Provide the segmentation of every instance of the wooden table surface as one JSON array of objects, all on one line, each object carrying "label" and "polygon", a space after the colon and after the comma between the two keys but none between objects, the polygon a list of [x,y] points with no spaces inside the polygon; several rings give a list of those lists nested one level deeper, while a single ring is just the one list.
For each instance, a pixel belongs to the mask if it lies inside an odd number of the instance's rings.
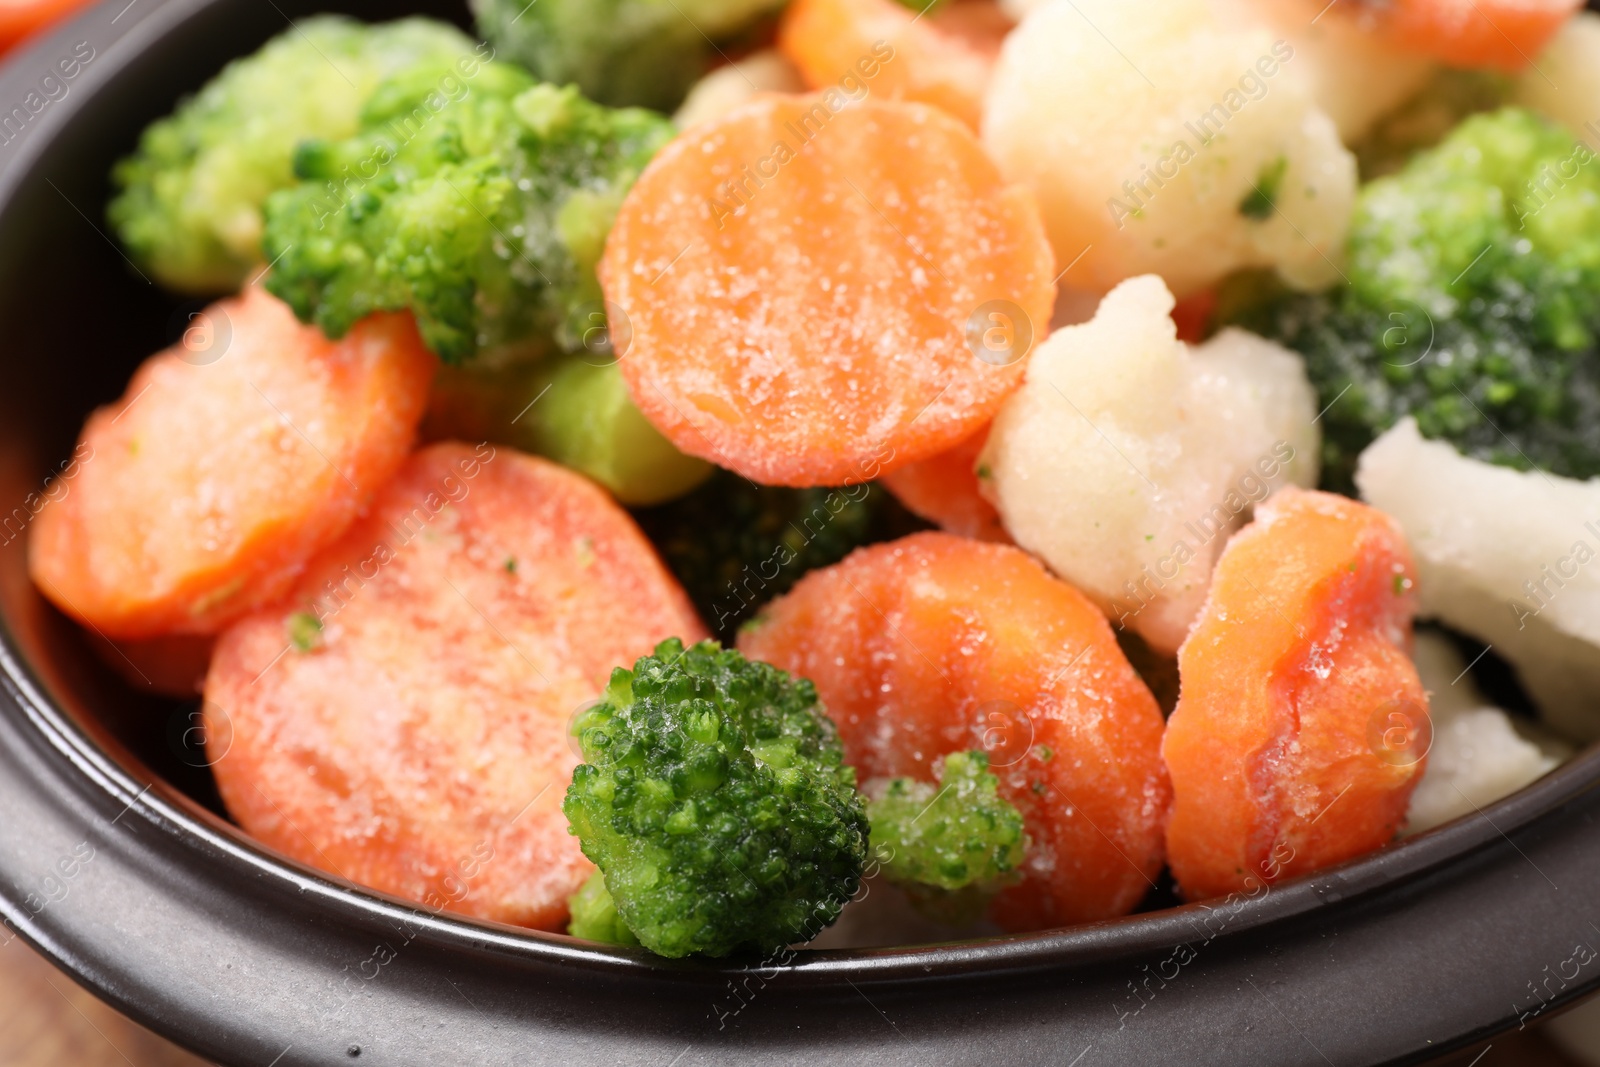
[{"label": "wooden table surface", "polygon": [[[49,965],[19,939],[0,948],[0,1067],[205,1067],[207,1062],[174,1046],[115,1012]],[[1581,1067],[1532,1030],[1495,1038],[1486,1051],[1478,1047],[1439,1062],[1435,1067]]]},{"label": "wooden table surface", "polygon": [[0,1067],[150,1067],[203,1067],[206,1061],[185,1052],[118,1014],[49,965],[20,940],[13,940],[0,950]]}]

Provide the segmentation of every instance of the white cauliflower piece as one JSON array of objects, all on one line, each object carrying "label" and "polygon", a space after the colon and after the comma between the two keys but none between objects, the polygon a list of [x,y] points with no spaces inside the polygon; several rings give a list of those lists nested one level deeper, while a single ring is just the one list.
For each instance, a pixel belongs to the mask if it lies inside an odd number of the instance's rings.
[{"label": "white cauliflower piece", "polygon": [[1433,740],[1423,778],[1411,798],[1405,833],[1418,833],[1474,811],[1516,791],[1549,772],[1571,753],[1568,749],[1521,736],[1504,710],[1488,705],[1467,671],[1468,665],[1448,639],[1437,633],[1418,632],[1413,656],[1424,687],[1429,691],[1429,711],[1433,729]]},{"label": "white cauliflower piece", "polygon": [[1274,267],[1289,283],[1308,288],[1334,282],[1357,186],[1356,165],[1328,116],[1317,108],[1293,47],[1258,24],[1224,19],[1204,0],[1058,0],[1036,7],[1006,39],[987,95],[982,128],[983,143],[1009,179],[1028,186],[1037,196],[1059,263],[1079,262],[1073,277],[1101,291],[1137,273],[1158,273],[1180,297],[1203,289],[1240,267]]},{"label": "white cauliflower piece", "polygon": [[1532,68],[1520,75],[1514,87],[1514,96],[1517,102],[1567,127],[1576,136],[1594,145],[1600,135],[1600,15],[1586,11],[1577,14],[1564,25]]},{"label": "white cauliflower piece", "polygon": [[1369,131],[1375,121],[1420,91],[1437,68],[1429,57],[1405,51],[1363,26],[1364,7],[1348,5],[1329,6],[1325,0],[1212,0],[1225,15],[1259,21],[1277,37],[1285,39],[1295,50],[1294,64],[1304,70],[1313,100],[1333,121],[1344,143],[1352,144]]},{"label": "white cauliflower piece", "polygon": [[1494,707],[1482,707],[1453,714],[1433,722],[1433,741],[1423,777],[1410,799],[1405,833],[1418,833],[1478,810],[1526,786],[1554,768],[1558,761],[1518,734],[1506,712]]},{"label": "white cauliflower piece", "polygon": [[1482,640],[1513,665],[1546,722],[1563,735],[1583,742],[1600,736],[1600,712],[1594,697],[1600,690],[1600,480],[1579,481],[1536,472],[1522,472],[1464,457],[1446,442],[1424,440],[1412,419],[1406,419],[1375,441],[1360,457],[1356,480],[1364,499],[1401,522],[1418,564],[1422,613]]},{"label": "white cauliflower piece", "polygon": [[1057,331],[1032,355],[1024,385],[1001,409],[979,461],[980,482],[1014,539],[1091,597],[1119,624],[1134,628],[1157,650],[1174,653],[1206,599],[1213,564],[1231,533],[1247,521],[1254,504],[1283,484],[1314,485],[1319,445],[1314,398],[1299,356],[1244,331],[1230,330],[1194,349],[1179,341],[1169,314],[1175,301],[1159,277],[1145,276],[1125,281],[1105,297],[1091,322]]},{"label": "white cauliflower piece", "polygon": [[1463,712],[1486,706],[1488,702],[1468,670],[1468,664],[1450,639],[1439,633],[1428,630],[1419,630],[1415,633],[1412,657],[1422,683],[1429,695],[1428,709],[1432,720],[1437,722]]},{"label": "white cauliflower piece", "polygon": [[797,69],[776,49],[757,51],[740,60],[708,73],[693,86],[673,119],[681,131],[720,117],[767,92],[800,93],[806,88]]}]

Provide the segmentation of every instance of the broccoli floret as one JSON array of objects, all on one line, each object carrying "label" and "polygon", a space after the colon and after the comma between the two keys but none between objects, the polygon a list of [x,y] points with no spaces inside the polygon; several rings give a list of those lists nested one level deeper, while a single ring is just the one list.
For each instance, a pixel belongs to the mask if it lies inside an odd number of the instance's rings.
[{"label": "broccoli floret", "polygon": [[870,482],[846,487],[798,489],[758,486],[731,472],[719,471],[694,492],[668,505],[638,511],[634,514],[717,638],[728,639],[768,601],[788,591],[809,570],[833,564],[863,544],[894,539],[929,526],[910,514],[881,487]]},{"label": "broccoli floret", "polygon": [[783,0],[537,0],[471,0],[479,32],[507,58],[525,65],[543,80],[560,84],[576,83],[589,98],[615,106],[642,106],[671,111],[718,55],[714,41],[741,30],[763,14],[780,6]]},{"label": "broccoli floret", "polygon": [[602,701],[582,714],[574,727],[585,761],[576,768],[562,807],[584,853],[602,870],[619,915],[644,946],[663,956],[724,955],[740,950],[768,951],[814,936],[833,921],[858,887],[866,855],[869,828],[852,769],[844,764],[836,729],[821,709],[813,684],[708,641],[689,647],[671,638],[629,669],[615,669]]},{"label": "broccoli floret", "polygon": [[1438,146],[1415,157],[1399,174],[1367,184],[1360,194],[1349,244],[1348,284],[1328,294],[1245,300],[1227,316],[1301,352],[1327,412],[1323,415],[1325,484],[1350,492],[1356,456],[1378,435],[1409,413],[1425,436],[1449,441],[1465,454],[1490,462],[1584,479],[1600,473],[1600,169],[1592,152],[1558,128],[1524,110],[1509,109],[1470,118]]},{"label": "broccoli floret", "polygon": [[595,871],[569,900],[570,916],[568,931],[570,935],[593,941],[624,946],[639,946],[639,940],[621,919],[606,885],[603,872]]},{"label": "broccoli floret", "polygon": [[649,159],[674,133],[670,120],[645,110],[611,110],[584,99],[575,88],[535,84],[527,73],[507,63],[488,63],[457,96],[440,95],[436,83],[410,72],[379,88],[363,114],[361,133],[344,141],[303,143],[294,162],[301,184],[276,194],[267,202],[266,253],[276,263],[267,287],[335,339],[371,311],[411,309],[427,344],[448,361],[460,361],[485,349],[579,350],[590,336],[602,303],[595,268],[622,197]]},{"label": "broccoli floret", "polygon": [[144,131],[135,154],[120,161],[112,173],[117,192],[107,214],[132,259],[162,283],[177,290],[202,294],[232,291],[261,263],[262,205],[270,193],[294,183],[291,165],[296,144],[305,137],[343,138],[355,134],[363,104],[383,79],[405,68],[425,64],[437,78],[450,72],[457,61],[472,63],[473,43],[453,26],[417,17],[371,27],[338,16],[319,16],[299,22],[250,56],[233,61],[198,93]]},{"label": "broccoli floret", "polygon": [[945,757],[938,786],[908,778],[875,779],[865,784],[872,841],[886,878],[901,887],[915,906],[931,917],[958,925],[978,918],[994,893],[1017,880],[1029,844],[1021,812],[998,793],[999,780],[988,768],[988,756],[977,751],[955,753]]}]

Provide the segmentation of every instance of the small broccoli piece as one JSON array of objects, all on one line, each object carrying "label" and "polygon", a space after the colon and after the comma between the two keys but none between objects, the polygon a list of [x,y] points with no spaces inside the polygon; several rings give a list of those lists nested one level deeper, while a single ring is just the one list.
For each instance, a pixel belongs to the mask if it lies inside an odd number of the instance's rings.
[{"label": "small broccoli piece", "polygon": [[632,403],[617,364],[596,365],[586,351],[500,366],[444,366],[435,377],[424,435],[430,439],[485,440],[545,456],[600,483],[625,505],[643,507],[659,505],[686,495],[711,476],[715,468],[704,460],[685,455],[665,439]]},{"label": "small broccoli piece", "polygon": [[593,941],[624,946],[639,946],[639,940],[621,919],[606,885],[603,873],[596,870],[569,900],[570,916],[568,931],[570,935]]},{"label": "small broccoli piece", "polygon": [[718,471],[696,491],[666,506],[637,511],[635,515],[717,638],[728,639],[768,601],[788,591],[807,571],[833,564],[861,545],[893,539],[929,526],[908,512],[883,488],[870,482],[846,487],[798,489],[758,486],[731,472]]},{"label": "small broccoli piece", "polygon": [[109,220],[134,261],[168,287],[204,295],[235,290],[261,262],[262,205],[271,192],[293,184],[292,162],[295,146],[304,137],[342,138],[355,134],[362,105],[383,79],[407,67],[426,65],[437,79],[450,73],[456,61],[472,62],[473,43],[453,26],[417,17],[371,27],[339,16],[318,16],[299,22],[250,56],[233,61],[197,94],[143,132],[136,153],[118,162],[112,176],[118,191],[108,209]]},{"label": "small broccoli piece", "polygon": [[576,83],[589,98],[614,106],[642,106],[664,111],[673,110],[718,54],[712,41],[726,38],[782,4],[782,0],[537,0],[470,0],[480,33],[508,59],[521,63],[546,82]]},{"label": "small broccoli piece", "polygon": [[686,495],[711,476],[715,468],[704,460],[685,455],[663,437],[630,400],[618,364],[596,365],[586,353],[555,355],[528,365],[443,367],[436,377],[424,434],[433,439],[488,440],[545,456],[602,484],[624,505],[644,507],[659,505]]},{"label": "small broccoli piece", "polygon": [[631,401],[617,364],[596,366],[584,355],[560,357],[538,367],[534,376],[538,398],[527,419],[526,441],[532,450],[586,475],[608,488],[623,504],[645,506],[677,499],[708,479],[715,469],[709,462],[683,454],[664,438]]},{"label": "small broccoli piece", "polygon": [[1017,880],[1028,848],[1023,818],[1017,808],[998,794],[999,779],[988,769],[988,758],[983,752],[958,752],[945,757],[938,787],[909,778],[875,779],[865,784],[874,853],[880,857],[885,878],[901,887],[919,910],[938,920],[958,924],[977,919],[994,893]]},{"label": "small broccoli piece", "polygon": [[611,110],[584,99],[575,88],[535,84],[527,73],[507,63],[487,63],[458,96],[441,95],[432,80],[405,72],[378,89],[363,115],[361,132],[346,140],[302,143],[294,161],[301,184],[275,194],[267,203],[266,251],[276,265],[266,284],[301,316],[337,338],[372,311],[411,309],[428,346],[448,361],[460,361],[485,349],[507,352],[581,349],[602,303],[595,268],[623,196],[647,161],[675,132],[668,119],[643,110]]},{"label": "small broccoli piece", "polygon": [[663,956],[724,955],[741,950],[768,951],[812,937],[833,921],[858,887],[866,856],[868,825],[851,767],[844,765],[837,731],[818,703],[813,684],[708,641],[689,647],[671,638],[629,670],[615,669],[602,701],[580,717],[574,728],[586,762],[576,767],[562,807],[585,854],[602,870],[619,915],[644,946]]},{"label": "small broccoli piece", "polygon": [[1370,183],[1361,191],[1349,244],[1348,284],[1328,294],[1300,296],[1262,292],[1242,301],[1225,296],[1229,318],[1302,352],[1324,408],[1324,482],[1349,493],[1356,457],[1373,439],[1409,413],[1426,437],[1448,440],[1466,455],[1494,463],[1585,479],[1600,473],[1600,164],[1589,149],[1526,110],[1507,109],[1470,118],[1436,148],[1417,155],[1399,174]]}]

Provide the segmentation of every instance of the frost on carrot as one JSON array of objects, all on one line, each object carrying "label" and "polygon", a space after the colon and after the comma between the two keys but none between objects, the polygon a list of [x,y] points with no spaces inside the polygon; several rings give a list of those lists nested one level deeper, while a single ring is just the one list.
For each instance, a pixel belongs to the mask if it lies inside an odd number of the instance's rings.
[{"label": "frost on carrot", "polygon": [[1158,754],[1163,722],[1155,700],[1123,656],[1103,615],[1083,596],[1019,549],[938,533],[922,533],[859,550],[835,566],[811,573],[740,634],[741,651],[813,681],[845,741],[845,756],[864,780],[905,776],[932,784],[936,759],[954,752],[982,749],[999,781],[999,794],[1021,811],[1032,845],[1022,865],[1022,882],[999,893],[990,913],[1010,929],[1031,929],[1107,918],[1131,911],[1162,867],[1162,834],[1171,793]]},{"label": "frost on carrot", "polygon": [[687,132],[658,154],[625,200],[607,244],[600,275],[607,299],[627,314],[632,335],[620,365],[634,402],[674,445],[765,484],[808,486],[856,483],[955,446],[981,428],[1020,381],[1024,358],[979,358],[967,336],[974,316],[1002,301],[1041,335],[1054,302],[1052,257],[1037,211],[1029,197],[1005,183],[972,134],[947,114],[925,105],[850,99],[837,88],[821,95],[764,98]]},{"label": "frost on carrot", "polygon": [[1258,886],[1358,856],[1391,840],[1404,822],[1408,800],[1424,769],[1428,732],[1427,697],[1408,653],[1417,601],[1414,563],[1397,523],[1372,508],[1340,496],[1285,487],[1259,508],[1257,520],[1234,537],[1218,562],[1206,608],[1179,653],[1182,692],[1162,744],[1175,798],[1167,835],[1168,862],[1185,896],[1199,899]]},{"label": "frost on carrot", "polygon": [[286,600],[234,624],[219,641],[205,693],[207,747],[227,810],[255,837],[301,861],[434,908],[551,930],[565,922],[568,899],[591,872],[559,809],[577,755],[567,731],[579,709],[600,695],[612,670],[674,635],[692,642],[705,633],[686,599],[631,519],[597,485],[552,463],[503,449],[447,443],[415,452],[362,521],[314,562]]},{"label": "frost on carrot", "polygon": [[42,592],[69,614],[115,640],[216,632],[232,620],[283,595],[312,555],[337,539],[399,467],[413,443],[435,367],[408,315],[370,315],[338,343],[299,323],[286,305],[254,286],[198,315],[182,342],[144,362],[121,400],[90,415],[78,450],[89,455],[65,495],[41,510],[30,541],[30,572]]}]

